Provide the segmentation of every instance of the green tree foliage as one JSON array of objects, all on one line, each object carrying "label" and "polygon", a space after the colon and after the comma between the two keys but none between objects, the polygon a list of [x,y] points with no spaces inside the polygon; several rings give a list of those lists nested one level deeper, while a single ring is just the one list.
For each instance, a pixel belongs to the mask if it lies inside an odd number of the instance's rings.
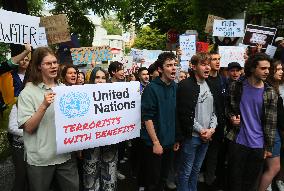
[{"label": "green tree foliage", "polygon": [[150,28],[149,26],[146,26],[142,28],[137,35],[137,38],[135,39],[133,47],[139,49],[160,50],[165,50],[166,42],[166,34],[162,34],[158,31],[160,30]]},{"label": "green tree foliage", "polygon": [[207,18],[208,14],[212,14],[227,18],[232,18],[234,15],[243,11],[247,5],[247,0],[237,0],[233,1],[229,0],[214,0],[214,2],[207,0],[140,0],[137,4],[136,0],[122,0],[116,8],[118,12],[118,16],[124,25],[126,25],[130,23],[134,23],[136,27],[140,27],[141,25],[150,23],[151,28],[158,28],[162,33],[167,32],[170,28],[174,28],[180,32],[180,33],[184,33],[186,29],[193,29],[198,30],[199,34],[203,33]]},{"label": "green tree foliage", "polygon": [[251,21],[251,23],[256,24],[261,24],[261,19],[265,18],[266,22],[265,25],[267,26],[274,27],[278,28],[278,31],[279,35],[284,35],[284,28],[283,30],[284,22],[284,11],[283,13],[284,7],[284,1],[282,0],[272,0],[268,1],[263,1],[253,4],[251,4],[248,8],[248,15]]},{"label": "green tree foliage", "polygon": [[107,16],[109,17],[105,17],[102,22],[102,26],[107,30],[107,34],[110,35],[122,35],[122,27],[118,19],[114,16]]},{"label": "green tree foliage", "polygon": [[29,13],[31,15],[37,16],[41,16],[41,12],[43,8],[44,4],[44,0],[29,0],[27,1]]},{"label": "green tree foliage", "polygon": [[1,43],[0,44],[0,63],[1,63],[6,60],[8,60],[6,58],[8,54],[10,51],[9,44]]},{"label": "green tree foliage", "polygon": [[90,22],[88,18],[84,16],[88,13],[89,4],[85,1],[69,0],[60,1],[62,0],[50,0],[48,1],[54,3],[55,7],[52,11],[53,14],[66,14],[69,20],[70,32],[73,33],[77,34],[79,37],[80,42],[81,46],[91,46],[92,44],[94,33],[94,28],[95,28],[94,24]]}]

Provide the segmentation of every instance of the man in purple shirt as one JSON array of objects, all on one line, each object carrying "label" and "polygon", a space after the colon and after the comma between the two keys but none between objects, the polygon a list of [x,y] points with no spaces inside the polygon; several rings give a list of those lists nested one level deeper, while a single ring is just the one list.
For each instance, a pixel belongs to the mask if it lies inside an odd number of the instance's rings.
[{"label": "man in purple shirt", "polygon": [[230,89],[228,98],[227,113],[228,116],[232,125],[228,130],[227,137],[231,142],[229,144],[229,156],[228,160],[229,164],[229,191],[256,191],[258,184],[258,178],[262,170],[263,163],[265,158],[271,156],[275,136],[277,117],[277,96],[274,90],[264,82],[269,74],[270,60],[266,54],[258,53],[249,58],[245,65],[245,72],[246,78],[232,83]]}]

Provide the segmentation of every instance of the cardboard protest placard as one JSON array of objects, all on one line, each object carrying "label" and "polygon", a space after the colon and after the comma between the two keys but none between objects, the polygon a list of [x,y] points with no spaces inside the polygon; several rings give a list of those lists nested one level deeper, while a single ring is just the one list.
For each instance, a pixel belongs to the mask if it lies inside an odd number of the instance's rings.
[{"label": "cardboard protest placard", "polygon": [[88,47],[76,48],[72,48],[70,49],[73,62],[74,65],[83,65],[90,64],[92,60],[96,62],[105,61],[111,60],[112,58],[111,50],[109,46],[103,46],[99,47]]},{"label": "cardboard protest placard", "polygon": [[180,48],[182,51],[181,60],[190,60],[192,56],[196,54],[196,36],[194,35],[180,35],[179,38],[180,38],[179,43],[180,41]]},{"label": "cardboard protest placard", "polygon": [[68,20],[66,15],[64,14],[58,14],[60,15],[55,15],[51,16],[43,17],[40,18],[40,25],[46,28],[47,35],[47,39],[49,44],[54,44],[64,42],[71,41],[71,38],[69,30]]},{"label": "cardboard protest placard", "polygon": [[234,20],[214,20],[213,29],[213,36],[228,37],[243,37],[244,35],[244,19],[238,19]]},{"label": "cardboard protest placard", "polygon": [[141,106],[140,83],[136,81],[134,82],[106,83],[100,84],[89,84],[77,86],[58,86],[52,89],[56,94],[54,105],[55,117],[57,154],[97,147],[114,144],[127,140],[135,138],[140,136],[141,120]]},{"label": "cardboard protest placard", "polygon": [[265,53],[271,57],[269,58],[273,58],[277,49],[277,47],[270,45],[268,45],[266,49],[266,52]]},{"label": "cardboard protest placard", "polygon": [[39,28],[40,18],[38,17],[8,11],[1,9],[0,12],[0,42],[8,43],[21,44],[29,43],[35,48],[38,46],[39,42]]},{"label": "cardboard protest placard", "polygon": [[227,67],[230,62],[237,62],[243,67],[244,67],[245,59],[244,60],[245,49],[247,48],[240,46],[219,46],[219,53],[221,57],[220,64],[221,62],[221,67]]},{"label": "cardboard protest placard", "polygon": [[213,24],[215,19],[218,20],[224,20],[224,18],[212,15],[209,14],[207,20],[205,28],[205,33],[212,33],[213,31]]},{"label": "cardboard protest placard", "polygon": [[267,48],[268,45],[272,43],[276,34],[277,30],[276,28],[272,28],[261,26],[249,24],[247,24],[246,27],[245,35],[243,39],[243,44],[249,45],[252,46],[256,46],[256,44],[261,44],[263,49]]},{"label": "cardboard protest placard", "polygon": [[209,44],[210,43],[201,42],[197,42],[196,45],[197,50],[195,51],[200,52],[208,52]]}]

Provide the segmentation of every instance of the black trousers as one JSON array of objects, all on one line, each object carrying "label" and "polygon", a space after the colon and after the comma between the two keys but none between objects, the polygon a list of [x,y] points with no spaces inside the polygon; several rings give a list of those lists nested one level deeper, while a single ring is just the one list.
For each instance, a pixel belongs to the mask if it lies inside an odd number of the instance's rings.
[{"label": "black trousers", "polygon": [[[173,154],[173,149],[171,148],[163,148],[163,154],[161,155],[157,155],[153,153],[153,148],[154,147],[150,146],[143,145],[143,151],[145,162],[143,163],[145,168],[145,191],[161,191],[164,189],[168,175],[170,166],[171,158]],[[143,169],[143,164],[142,167]]]},{"label": "black trousers", "polygon": [[12,157],[15,168],[15,180],[14,185],[12,190],[15,191],[27,191],[28,189],[28,179],[26,167],[27,164],[26,163],[24,160],[24,148],[16,147],[17,146],[12,146]]},{"label": "black trousers", "polygon": [[228,171],[229,177],[229,191],[256,191],[258,187],[259,181],[260,176],[262,172],[264,161],[264,149],[258,148],[250,148],[236,143],[230,142],[229,145],[229,150],[228,167],[229,173]]}]

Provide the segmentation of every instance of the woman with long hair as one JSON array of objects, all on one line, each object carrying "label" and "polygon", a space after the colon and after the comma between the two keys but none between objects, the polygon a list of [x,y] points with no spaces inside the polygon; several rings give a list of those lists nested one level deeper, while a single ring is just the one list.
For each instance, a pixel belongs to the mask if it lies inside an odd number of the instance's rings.
[{"label": "woman with long hair", "polygon": [[70,153],[60,154],[56,154],[56,136],[54,103],[55,94],[52,90],[52,88],[60,85],[58,82],[58,63],[54,53],[51,49],[45,47],[41,47],[36,49],[33,53],[28,82],[18,98],[18,119],[19,127],[23,129],[24,146],[25,148],[27,164],[27,171],[30,189],[32,191],[49,191],[53,180],[57,183],[61,191],[79,191],[79,184],[78,173],[75,161],[71,157]]},{"label": "woman with long hair", "polygon": [[277,130],[276,132],[274,145],[273,149],[272,156],[268,158],[266,158],[266,169],[263,174],[261,178],[261,181],[259,187],[259,191],[273,190],[271,188],[271,184],[274,177],[276,176],[280,169],[280,154],[281,144],[280,131],[283,131],[284,122],[283,121],[284,116],[283,101],[280,95],[279,90],[279,85],[282,78],[283,73],[281,61],[276,60],[278,61],[273,61],[270,66],[269,73],[267,80],[267,81],[274,89],[277,93],[278,95],[277,116]]},{"label": "woman with long hair", "polygon": [[[117,188],[117,174],[116,176],[117,168],[117,148],[113,144],[108,146],[104,146],[83,150],[83,182],[85,191],[115,191]],[[89,83],[91,84],[106,83],[108,78],[107,72],[99,67],[95,67],[92,71],[90,75]]]}]

